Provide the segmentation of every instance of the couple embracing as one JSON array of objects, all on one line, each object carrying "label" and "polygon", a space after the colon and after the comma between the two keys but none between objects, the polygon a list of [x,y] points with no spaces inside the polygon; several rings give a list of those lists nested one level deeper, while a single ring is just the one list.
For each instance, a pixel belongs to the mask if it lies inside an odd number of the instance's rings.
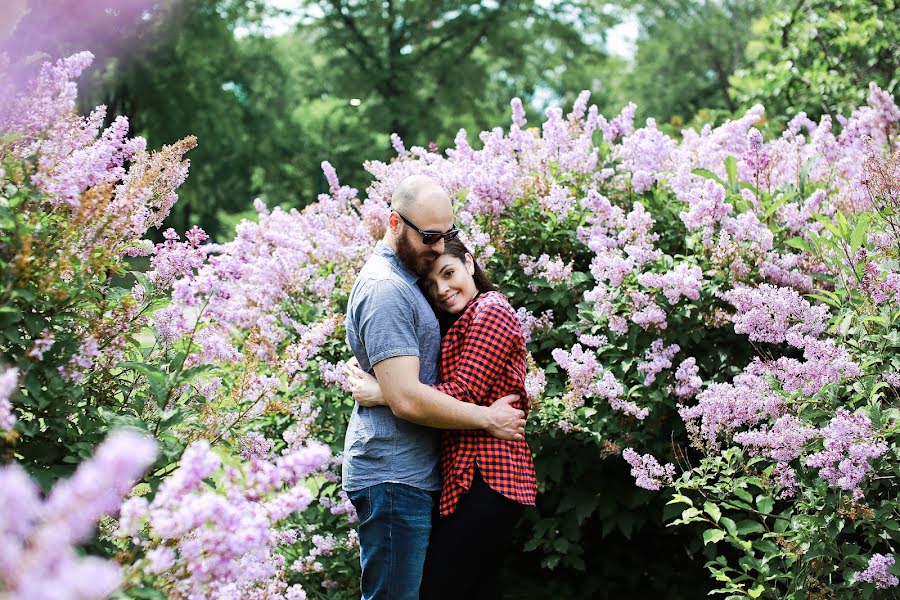
[{"label": "couple embracing", "polygon": [[347,339],[355,357],[346,367],[356,401],[349,423],[344,446],[343,487],[358,512],[362,600],[413,600],[501,598],[500,568],[509,549],[512,531],[525,505],[534,505],[537,489],[532,457],[524,437],[527,397],[525,392],[526,356],[525,343],[516,314],[504,296],[496,291],[471,253],[457,238],[450,196],[433,178],[416,174],[401,181],[392,195],[387,232],[358,276],[349,299],[346,321]]}]

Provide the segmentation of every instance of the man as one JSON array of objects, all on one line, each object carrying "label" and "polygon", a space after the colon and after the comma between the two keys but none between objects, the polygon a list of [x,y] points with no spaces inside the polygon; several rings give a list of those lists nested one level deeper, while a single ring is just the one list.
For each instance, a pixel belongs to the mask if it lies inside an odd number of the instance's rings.
[{"label": "man", "polygon": [[438,382],[439,324],[427,301],[416,285],[417,278],[427,273],[434,259],[443,252],[445,240],[456,236],[450,196],[429,176],[411,176],[400,182],[393,194],[387,231],[356,280],[349,299],[346,321],[347,339],[361,369],[374,373],[390,406],[354,407],[344,444],[343,487],[358,512],[363,600],[417,600],[431,526],[433,494],[442,487],[438,470],[439,436],[437,429],[484,429],[501,439],[520,439],[524,432],[524,413],[510,405],[518,396],[504,397],[488,407],[457,401],[427,385]]}]

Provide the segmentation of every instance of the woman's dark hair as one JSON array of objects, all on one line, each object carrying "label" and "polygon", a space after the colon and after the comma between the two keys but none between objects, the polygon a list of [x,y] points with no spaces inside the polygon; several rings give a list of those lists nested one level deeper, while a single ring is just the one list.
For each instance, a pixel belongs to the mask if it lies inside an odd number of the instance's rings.
[{"label": "woman's dark hair", "polygon": [[[465,256],[469,253],[473,258],[474,269],[473,278],[478,294],[498,290],[476,260],[473,253],[457,238],[445,242],[444,253],[453,256],[465,264]],[[423,277],[420,281],[420,286],[439,320],[442,336],[458,318],[460,314],[451,314],[437,308],[428,288],[430,284]]]}]

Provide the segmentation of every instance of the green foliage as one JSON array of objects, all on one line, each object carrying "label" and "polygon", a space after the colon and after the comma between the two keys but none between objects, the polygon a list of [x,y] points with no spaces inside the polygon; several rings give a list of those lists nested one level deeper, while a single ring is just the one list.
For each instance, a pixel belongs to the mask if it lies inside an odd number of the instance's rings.
[{"label": "green foliage", "polygon": [[747,63],[729,80],[736,98],[742,104],[762,103],[774,115],[794,114],[805,109],[814,120],[823,114],[846,114],[863,103],[869,82],[874,81],[883,89],[894,94],[898,86],[897,67],[900,62],[900,12],[894,0],[815,0],[810,2],[797,0],[783,5],[776,11],[761,17],[753,26],[755,39],[747,46]]}]

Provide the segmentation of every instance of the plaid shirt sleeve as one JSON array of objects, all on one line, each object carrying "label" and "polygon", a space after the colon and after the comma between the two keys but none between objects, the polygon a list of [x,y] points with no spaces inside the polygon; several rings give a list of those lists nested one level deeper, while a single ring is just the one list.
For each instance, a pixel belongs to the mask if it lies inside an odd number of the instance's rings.
[{"label": "plaid shirt sleeve", "polygon": [[455,356],[443,356],[442,360],[456,365],[455,373],[449,379],[433,387],[461,401],[488,406],[498,399],[486,397],[490,387],[498,380],[505,368],[510,347],[516,342],[516,335],[521,336],[520,325],[515,315],[501,305],[491,303],[479,308],[478,313],[474,316],[465,333],[464,344],[451,351],[459,354]]}]

